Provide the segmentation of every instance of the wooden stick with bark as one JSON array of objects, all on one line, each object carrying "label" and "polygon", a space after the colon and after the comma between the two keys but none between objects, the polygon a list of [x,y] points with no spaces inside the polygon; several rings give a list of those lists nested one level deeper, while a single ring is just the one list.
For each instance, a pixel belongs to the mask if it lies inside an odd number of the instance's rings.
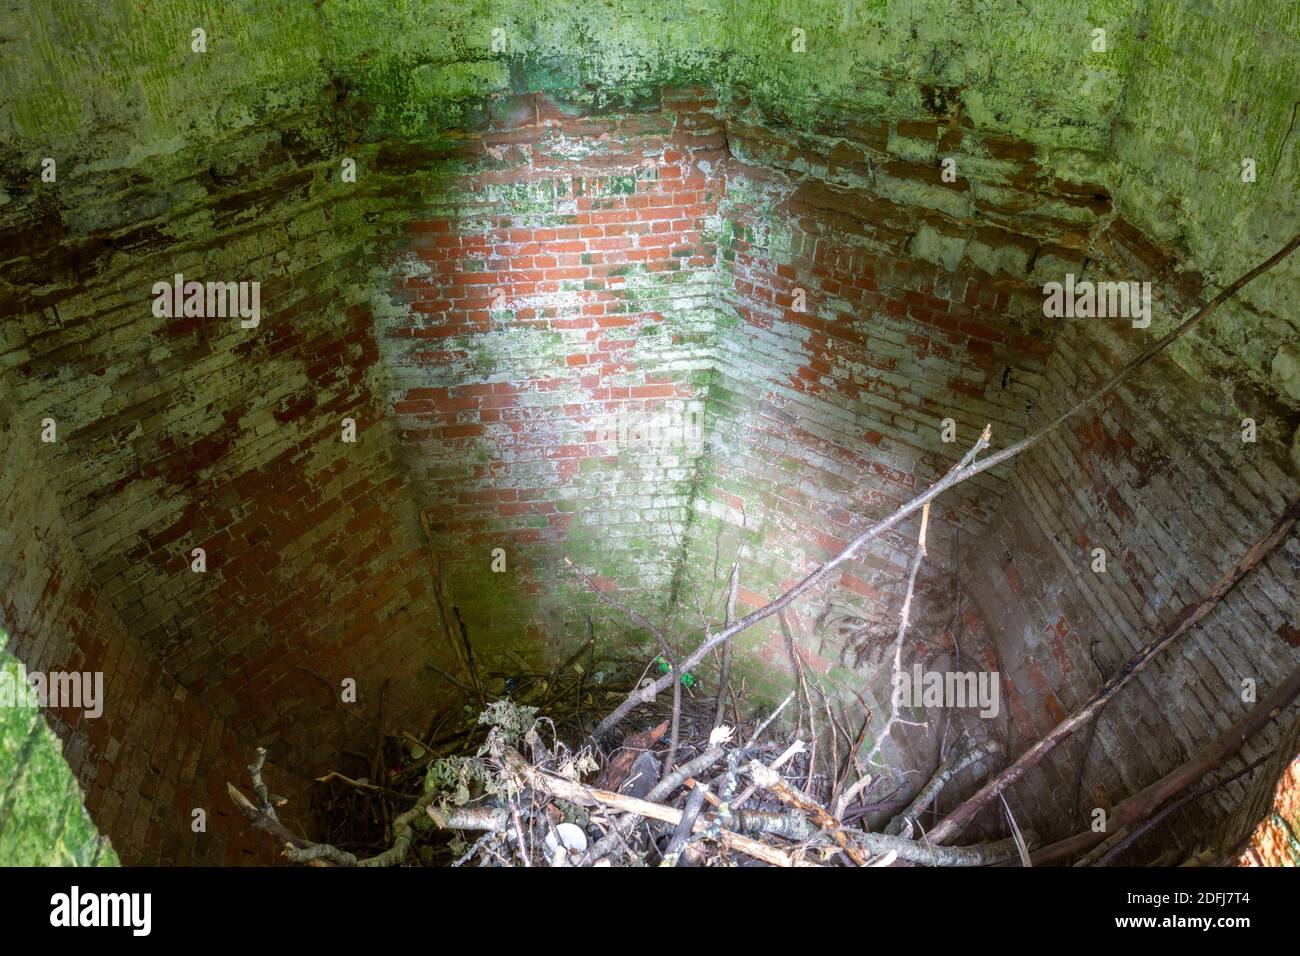
[{"label": "wooden stick with bark", "polygon": [[445,593],[440,561],[431,524],[427,513],[421,509],[419,516],[421,526],[426,538],[430,569],[441,628],[456,657],[469,679],[470,685],[481,706],[487,705],[481,679],[474,661],[472,649],[462,623],[458,634],[453,629]]},{"label": "wooden stick with bark", "polygon": [[889,834],[900,834],[908,822],[915,821],[938,797],[944,787],[961,771],[1001,751],[1001,744],[991,740],[975,746],[958,746],[951,749],[927,784],[920,790],[907,807],[890,820],[883,831]]}]

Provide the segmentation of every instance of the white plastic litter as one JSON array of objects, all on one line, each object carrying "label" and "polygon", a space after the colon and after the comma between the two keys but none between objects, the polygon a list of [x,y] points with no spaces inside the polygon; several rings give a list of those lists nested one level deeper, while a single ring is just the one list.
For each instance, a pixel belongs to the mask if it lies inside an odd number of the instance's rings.
[{"label": "white plastic litter", "polygon": [[582,853],[588,848],[587,837],[584,831],[575,824],[567,823],[561,823],[554,826],[555,833],[548,833],[545,839],[545,843],[552,866],[564,866],[567,862],[569,852]]}]

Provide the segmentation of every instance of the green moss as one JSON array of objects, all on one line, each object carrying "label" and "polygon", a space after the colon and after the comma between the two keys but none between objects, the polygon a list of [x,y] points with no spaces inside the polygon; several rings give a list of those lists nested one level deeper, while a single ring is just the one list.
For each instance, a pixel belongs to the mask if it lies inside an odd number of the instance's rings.
[{"label": "green moss", "polygon": [[[1115,159],[1108,176],[1115,181],[1117,204],[1149,235],[1186,247],[1192,268],[1200,268],[1224,284],[1260,261],[1294,233],[1296,188],[1300,180],[1300,120],[1296,120],[1296,91],[1300,86],[1300,8],[1214,0],[1197,6],[1158,0],[1147,11],[1147,34],[1140,59],[1134,62],[1123,110],[1115,122]],[[1291,322],[1290,335],[1300,334],[1300,319],[1295,318],[1296,283],[1275,275],[1248,288],[1243,297]],[[1230,304],[1226,318],[1237,324],[1249,323],[1252,351],[1244,357],[1263,373],[1282,336],[1289,334],[1282,323],[1259,323],[1249,311]],[[1242,159],[1256,160],[1256,182],[1242,182]]]}]

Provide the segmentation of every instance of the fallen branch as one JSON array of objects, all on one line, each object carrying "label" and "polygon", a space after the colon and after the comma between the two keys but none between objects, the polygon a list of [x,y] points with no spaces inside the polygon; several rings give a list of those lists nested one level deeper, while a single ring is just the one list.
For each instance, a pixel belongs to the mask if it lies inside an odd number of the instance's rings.
[{"label": "fallen branch", "polygon": [[840,822],[818,803],[790,786],[777,772],[756,761],[751,761],[749,769],[751,776],[757,784],[772,793],[784,803],[807,815],[816,825],[829,834],[836,843],[857,866],[865,866],[867,859]]},{"label": "fallen branch", "polygon": [[857,761],[857,755],[860,751],[870,726],[872,714],[871,709],[865,709],[859,731],[846,754],[841,772],[829,803],[833,808],[832,812],[842,820],[845,812],[862,790],[871,785],[873,778],[869,773],[862,772],[858,780],[841,792],[842,784],[855,767],[861,772],[861,766]]},{"label": "fallen branch", "polygon": [[807,775],[804,790],[811,789],[816,766],[818,739],[818,733],[810,695],[804,673],[802,662],[797,650],[794,636],[784,613],[778,613],[778,619],[785,640],[786,646],[797,681],[797,689],[802,692],[802,700],[799,705],[799,713],[796,725],[796,736],[802,734],[802,723],[804,708],[806,703],[809,716],[809,731],[810,745]]},{"label": "fallen branch", "polygon": [[511,813],[506,807],[461,807],[449,813],[443,813],[430,803],[426,811],[431,820],[441,829],[474,830],[481,830],[504,833],[511,824]]},{"label": "fallen branch", "polygon": [[1161,637],[1146,645],[1076,711],[1057,725],[1015,761],[949,814],[928,836],[933,843],[944,843],[958,835],[974,818],[987,803],[1018,780],[1058,745],[1079,729],[1123,687],[1139,673],[1161,652],[1202,621],[1236,585],[1286,537],[1300,516],[1300,499],[1296,499],[1281,515],[1267,534],[1249,549],[1200,601],[1183,609]]},{"label": "fallen branch", "polygon": [[231,783],[227,782],[227,791],[233,802],[249,821],[254,829],[269,834],[286,847],[301,848],[311,846],[310,842],[289,830],[279,819],[276,807],[284,805],[284,798],[272,798],[263,780],[262,772],[267,755],[266,748],[257,747],[254,762],[248,767],[257,804],[250,800]]},{"label": "fallen branch", "polygon": [[258,747],[253,765],[248,766],[257,802],[253,803],[232,784],[227,784],[228,794],[254,828],[270,834],[283,844],[283,855],[292,862],[314,865],[332,864],[341,866],[378,867],[396,865],[404,859],[414,838],[416,828],[433,796],[433,790],[421,798],[408,810],[396,818],[393,823],[394,841],[390,848],[375,856],[363,859],[329,844],[313,843],[295,835],[279,819],[275,808],[286,801],[271,798],[262,777],[262,770],[266,757],[266,748]]},{"label": "fallen branch", "polygon": [[[872,763],[891,733],[894,725],[898,720],[899,698],[897,677],[902,671],[902,650],[906,633],[910,622],[910,614],[918,572],[926,552],[926,540],[929,516],[929,504],[923,506],[916,553],[909,569],[905,594],[895,641],[890,686],[890,714],[865,759],[867,763]],[[986,446],[992,432],[987,425],[978,442],[953,470],[955,472],[968,465],[977,453]]]},{"label": "fallen branch", "polygon": [[384,792],[384,788],[378,786],[353,779],[334,770],[330,770],[325,775],[315,778],[317,782],[328,782],[336,779],[341,781],[347,785],[358,789],[370,792]]},{"label": "fallen branch", "polygon": [[[717,740],[703,753],[664,777],[646,794],[646,801],[651,802],[660,800],[672,793],[688,779],[706,770],[726,754],[721,740]],[[610,834],[589,850],[582,862],[588,864],[592,864],[614,850],[614,843],[622,842],[627,833],[631,831],[635,824],[634,818],[630,816],[615,823]]]},{"label": "fallen branch", "polygon": [[1260,767],[1274,755],[1275,751],[1261,757],[1220,781],[1203,786],[1170,802],[1157,813],[1130,830],[1117,833],[1109,840],[1095,848],[1074,866],[1107,866],[1120,854],[1145,834],[1181,809]]},{"label": "fallen branch", "polygon": [[844,819],[847,812],[863,790],[872,785],[874,778],[869,774],[864,774],[840,796],[834,805],[833,811],[837,817]]},{"label": "fallen branch", "polygon": [[[868,854],[886,856],[880,865],[886,865],[895,859],[914,864],[949,867],[991,866],[1018,860],[1019,851],[1014,838],[962,847],[936,846],[928,843],[897,836],[845,828],[845,832]],[[817,839],[823,834],[802,812],[778,813],[742,810],[735,813],[735,825],[746,833],[765,833],[805,844]],[[1029,842],[1037,838],[1031,831],[1023,835]],[[869,866],[879,865],[873,862]]]},{"label": "fallen branch", "polygon": [[687,669],[678,665],[675,653],[667,636],[663,631],[634,609],[617,600],[604,591],[566,556],[563,561],[571,570],[606,606],[624,613],[638,626],[650,632],[655,638],[661,653],[669,665],[668,679],[673,683],[673,708],[669,751],[665,758],[663,769],[665,774],[671,771],[678,747],[680,726],[681,700],[681,674]]},{"label": "fallen branch", "polygon": [[419,521],[426,537],[430,568],[434,586],[434,593],[439,614],[440,623],[445,637],[469,679],[469,683],[481,707],[487,704],[479,674],[473,660],[467,634],[462,629],[459,639],[454,632],[447,607],[440,562],[430,521],[426,512],[419,510]]},{"label": "fallen branch", "polygon": [[[517,783],[580,806],[602,806],[676,826],[681,822],[683,811],[649,800],[602,790],[571,780],[546,774],[530,764],[515,750],[503,746],[501,756],[504,769]],[[717,837],[724,846],[773,865],[787,867],[797,865],[786,853],[730,831],[722,830]],[[710,827],[706,821],[697,819],[692,832],[702,832]],[[722,748],[716,748],[715,761],[722,756]],[[593,862],[603,854],[589,853]]]},{"label": "fallen branch", "polygon": [[[898,524],[913,512],[923,507],[948,488],[983,470],[984,463],[972,463],[979,447],[986,447],[990,429],[987,425],[977,445],[931,489],[900,508],[892,515],[863,532],[843,550],[774,601],[755,611],[706,639],[681,665],[682,671],[688,671],[702,660],[709,651],[765,619],[781,612],[802,594],[816,587],[838,566],[851,558],[862,545]],[[635,690],[599,724],[591,736],[596,740],[619,722],[636,706],[654,699],[655,695],[666,687],[669,678],[666,674],[653,684]]]},{"label": "fallen branch", "polygon": [[703,807],[707,793],[706,787],[698,786],[688,796],[683,814],[665,851],[662,866],[675,867],[694,829],[696,821]]},{"label": "fallen branch", "polygon": [[[729,642],[722,646],[718,688],[717,706],[713,725],[715,729],[722,724],[725,717],[726,696],[730,689],[730,673],[732,646]],[[735,621],[735,610],[739,584],[739,563],[735,562],[732,566],[729,582],[724,623],[724,627],[731,626]]]}]

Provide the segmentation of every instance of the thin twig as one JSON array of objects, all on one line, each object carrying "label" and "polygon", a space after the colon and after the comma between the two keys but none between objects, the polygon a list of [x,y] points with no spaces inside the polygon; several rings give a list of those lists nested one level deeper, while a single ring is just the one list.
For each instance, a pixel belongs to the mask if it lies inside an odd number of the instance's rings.
[{"label": "thin twig", "polygon": [[[714,729],[721,725],[725,717],[726,697],[730,689],[730,675],[732,644],[728,642],[722,646],[717,706],[713,725]],[[728,627],[735,623],[735,610],[739,584],[739,562],[734,562],[731,569],[726,606],[724,627]]]}]

